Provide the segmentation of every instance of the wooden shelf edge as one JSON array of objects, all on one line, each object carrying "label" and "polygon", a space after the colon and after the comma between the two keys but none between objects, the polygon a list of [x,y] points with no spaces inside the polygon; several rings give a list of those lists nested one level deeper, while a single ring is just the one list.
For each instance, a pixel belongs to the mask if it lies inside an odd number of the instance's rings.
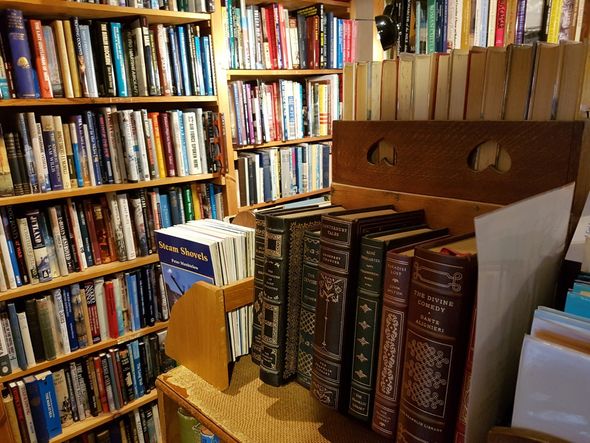
[{"label": "wooden shelf edge", "polygon": [[273,201],[260,203],[253,205],[238,207],[238,212],[240,212],[254,209],[258,209],[270,206],[288,202],[295,201],[323,194],[329,193],[331,188],[329,187],[306,193],[301,194],[297,194],[292,196],[281,198]]},{"label": "wooden shelf edge", "polygon": [[[8,99],[0,100],[0,108],[5,107],[19,107],[42,106],[68,106],[91,105],[120,105],[141,104],[164,103],[204,103],[217,102],[217,96],[149,96],[145,97],[102,97],[94,98],[78,97],[74,98],[24,99]],[[79,3],[85,5],[86,3]]]},{"label": "wooden shelf edge", "polygon": [[229,79],[243,77],[283,77],[306,76],[336,74],[342,73],[342,69],[230,69],[226,71]]},{"label": "wooden shelf edge", "polygon": [[146,327],[136,331],[132,331],[117,338],[111,338],[64,355],[60,355],[55,359],[37,364],[25,370],[21,370],[0,378],[0,384],[5,384],[16,379],[18,379],[34,373],[40,372],[57,365],[101,351],[108,348],[128,342],[149,334],[160,331],[168,327],[168,321],[163,322],[159,322],[152,326]]},{"label": "wooden shelf edge", "polygon": [[298,139],[289,140],[283,141],[275,141],[266,143],[250,145],[234,145],[234,151],[242,151],[274,147],[289,146],[304,143],[315,143],[325,141],[332,141],[332,135],[327,135],[325,136],[320,136],[306,137]]},{"label": "wooden shelf edge", "polygon": [[123,262],[115,261],[110,263],[93,266],[83,271],[70,274],[67,276],[58,277],[48,282],[35,284],[31,284],[7,291],[0,294],[0,302],[2,302],[28,295],[34,294],[65,286],[106,275],[112,274],[154,263],[159,260],[159,255],[157,253]]},{"label": "wooden shelf edge", "polygon": [[0,199],[0,206],[5,206],[60,199],[85,196],[113,192],[128,191],[138,189],[165,186],[213,179],[219,177],[220,173],[208,174],[192,175],[181,177],[169,177],[134,183],[108,184],[97,186],[93,186],[64,190],[50,191],[46,193],[25,194],[25,195],[2,197]]},{"label": "wooden shelf edge", "polygon": [[152,391],[138,399],[124,406],[119,410],[107,413],[101,414],[96,417],[92,417],[75,423],[63,429],[63,433],[48,441],[51,443],[61,443],[73,438],[85,432],[89,431],[129,412],[157,399],[157,392],[154,388]]}]

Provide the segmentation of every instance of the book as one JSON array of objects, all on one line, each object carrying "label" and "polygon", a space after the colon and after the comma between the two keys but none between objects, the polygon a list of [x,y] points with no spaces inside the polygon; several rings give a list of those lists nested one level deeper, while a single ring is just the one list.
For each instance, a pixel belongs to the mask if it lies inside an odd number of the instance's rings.
[{"label": "book", "polygon": [[33,63],[22,11],[14,9],[8,9],[4,11],[4,15],[10,53],[12,58],[12,67],[14,70],[14,77],[16,81],[16,93],[18,98],[39,98],[37,87]]},{"label": "book", "polygon": [[62,428],[58,411],[58,407],[54,384],[53,375],[49,370],[33,376],[24,377],[35,426],[36,437],[39,442],[47,442],[52,438],[62,433]]},{"label": "book", "polygon": [[276,386],[283,384],[296,374],[300,303],[303,236],[305,229],[314,230],[319,228],[322,215],[341,212],[343,207],[315,208],[308,211],[273,215],[266,215],[265,244],[264,284],[262,315],[265,320],[261,333],[261,362],[260,378],[266,383]]},{"label": "book", "polygon": [[347,211],[338,215],[322,217],[320,256],[318,280],[318,297],[316,309],[316,323],[313,350],[314,351],[311,388],[312,395],[324,405],[334,409],[344,410],[348,405],[348,397],[350,393],[350,364],[352,357],[351,343],[353,332],[352,324],[354,313],[354,305],[353,290],[356,286],[358,263],[358,239],[366,234],[423,223],[424,215],[423,211],[413,211],[397,213],[391,207],[381,206]]},{"label": "book", "polygon": [[[415,249],[410,287],[403,378],[397,432],[398,439],[412,434],[427,441],[439,440],[444,441],[452,438],[459,404],[470,326],[476,287],[475,237],[457,239],[453,238],[419,246]],[[413,393],[426,388],[433,400],[425,404]],[[428,371],[436,365],[436,383],[422,377],[423,371]],[[434,359],[427,357],[433,354],[437,355]]]}]

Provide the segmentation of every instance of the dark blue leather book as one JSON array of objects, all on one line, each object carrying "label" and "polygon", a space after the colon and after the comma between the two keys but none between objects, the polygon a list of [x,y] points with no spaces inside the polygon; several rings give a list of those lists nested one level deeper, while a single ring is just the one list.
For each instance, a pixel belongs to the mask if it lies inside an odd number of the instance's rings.
[{"label": "dark blue leather book", "polygon": [[13,70],[14,74],[16,94],[18,98],[39,98],[38,88],[35,84],[35,76],[29,43],[23,17],[22,10],[7,9],[5,12],[5,19]]},{"label": "dark blue leather book", "polygon": [[85,116],[85,123],[88,127],[88,131],[90,144],[87,151],[89,156],[91,156],[96,185],[102,185],[103,181],[102,179],[103,175],[101,165],[101,148],[99,145],[99,141],[95,117],[93,111],[86,111]]},{"label": "dark blue leather book", "polygon": [[174,26],[169,26],[167,29],[169,49],[170,53],[172,74],[173,81],[172,90],[172,94],[178,96],[183,95],[182,75],[181,71],[180,62],[180,58],[176,36]]},{"label": "dark blue leather book", "polygon": [[330,145],[322,145],[322,163],[323,167],[322,171],[322,188],[326,188],[326,187],[330,186]]},{"label": "dark blue leather book", "polygon": [[76,331],[76,327],[74,314],[72,302],[72,296],[70,287],[66,286],[61,289],[64,308],[69,345],[72,352],[79,349],[79,343]]},{"label": "dark blue leather book", "polygon": [[258,152],[259,156],[260,165],[263,171],[263,189],[264,201],[267,202],[272,200],[272,174],[270,162],[270,153],[266,150]]},{"label": "dark blue leather book", "polygon": [[52,190],[60,190],[64,189],[62,178],[55,134],[54,121],[53,116],[49,115],[41,116],[41,123],[43,140],[47,161],[50,182]]},{"label": "dark blue leather book", "polygon": [[172,220],[172,225],[181,224],[182,222],[182,216],[180,208],[181,203],[177,190],[171,187],[168,192],[170,211]]}]

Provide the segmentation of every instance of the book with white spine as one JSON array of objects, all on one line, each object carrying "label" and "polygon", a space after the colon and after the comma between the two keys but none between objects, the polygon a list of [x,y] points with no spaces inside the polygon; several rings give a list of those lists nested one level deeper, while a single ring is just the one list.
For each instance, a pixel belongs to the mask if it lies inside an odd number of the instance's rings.
[{"label": "book with white spine", "polygon": [[34,355],[30,333],[26,316],[26,312],[18,312],[17,315],[24,349],[28,367],[30,367],[36,364],[35,356]]},{"label": "book with white spine", "polygon": [[183,149],[183,143],[181,137],[179,119],[179,111],[169,111],[170,117],[170,121],[175,161],[177,168],[177,176],[183,177],[187,175],[187,166],[184,162]]},{"label": "book with white spine", "polygon": [[73,244],[73,252],[77,255],[80,271],[85,271],[88,267],[84,250],[84,247],[76,209],[74,202],[70,199],[67,199],[66,204],[68,212],[69,218],[71,221],[72,226]]},{"label": "book with white spine", "polygon": [[0,323],[6,344],[7,349],[9,357],[10,365],[12,372],[20,369],[18,362],[14,340],[10,324],[10,320],[5,306],[4,305],[0,313]]},{"label": "book with white spine", "polygon": [[55,321],[59,329],[58,343],[61,343],[61,347],[64,354],[69,354],[71,351],[65,315],[65,311],[62,294],[59,288],[51,291],[52,295],[52,299],[54,308],[55,317]]},{"label": "book with white spine", "polygon": [[116,193],[107,193],[106,198],[109,208],[111,217],[110,218],[114,235],[117,257],[118,261],[127,261],[127,255],[122,223]]},{"label": "book with white spine", "polygon": [[84,137],[86,149],[84,154],[87,160],[86,166],[87,166],[89,174],[91,186],[97,186],[97,178],[95,174],[95,170],[93,162],[93,156],[91,155],[91,151],[90,147],[91,145],[89,131],[88,126],[85,122],[82,126],[83,130],[82,136]]},{"label": "book with white spine", "polygon": [[65,139],[62,121],[60,116],[53,116],[54,123],[54,127],[57,150],[59,165],[64,189],[71,189],[70,175],[69,171]]},{"label": "book with white spine", "polygon": [[[35,284],[39,282],[36,263],[28,225],[26,218],[17,218],[17,224],[23,252],[27,273],[31,284]],[[4,274],[1,271],[0,274]]]},{"label": "book with white spine", "polygon": [[138,154],[139,176],[141,181],[150,181],[150,170],[143,126],[143,119],[141,111],[132,111],[132,122],[131,126],[134,139],[137,146]]},{"label": "book with white spine", "polygon": [[65,255],[65,251],[62,237],[60,231],[56,207],[51,205],[48,209],[50,225],[55,247],[57,258],[59,270],[61,276],[65,276],[69,275],[67,263]]},{"label": "book with white spine", "polygon": [[8,286],[11,289],[16,289],[17,285],[14,271],[10,257],[6,234],[2,223],[0,223],[0,251],[2,255],[5,273]]},{"label": "book with white spine", "polygon": [[188,171],[190,175],[195,175],[203,173],[200,149],[198,135],[198,127],[196,119],[196,114],[193,112],[184,111],[183,114],[183,119],[185,131],[185,141],[188,158],[189,158]]},{"label": "book with white spine", "polygon": [[142,109],[141,111],[143,123],[143,128],[145,140],[146,148],[148,154],[148,158],[152,158],[153,163],[153,167],[150,166],[150,175],[152,179],[156,179],[160,178],[159,167],[156,150],[153,123],[149,117],[146,109]]},{"label": "book with white spine", "polygon": [[51,186],[49,180],[49,174],[47,160],[41,134],[39,133],[37,125],[35,121],[35,114],[32,112],[27,112],[26,115],[27,124],[35,163],[35,168],[40,186],[41,192],[46,192],[51,190]]},{"label": "book with white spine", "polygon": [[131,119],[132,120],[132,110],[124,110],[116,113],[118,120],[119,131],[122,142],[125,162],[126,175],[129,182],[138,182],[140,178],[139,170],[137,146],[134,142]]},{"label": "book with white spine", "polygon": [[137,257],[134,243],[134,239],[130,212],[127,194],[123,193],[121,194],[117,194],[117,200],[123,233],[124,237],[125,245],[127,256],[127,260],[132,260]]},{"label": "book with white spine", "polygon": [[95,296],[98,315],[100,334],[101,340],[104,341],[109,338],[109,328],[105,295],[104,286],[105,279],[102,277],[93,280],[94,286]]},{"label": "book with white spine", "polygon": [[123,155],[123,151],[120,142],[120,137],[118,137],[118,126],[115,127],[116,118],[113,114],[112,108],[108,107],[104,107],[99,110],[104,117],[106,129],[107,139],[112,166],[114,183],[118,184],[123,181],[121,168],[124,170]]}]

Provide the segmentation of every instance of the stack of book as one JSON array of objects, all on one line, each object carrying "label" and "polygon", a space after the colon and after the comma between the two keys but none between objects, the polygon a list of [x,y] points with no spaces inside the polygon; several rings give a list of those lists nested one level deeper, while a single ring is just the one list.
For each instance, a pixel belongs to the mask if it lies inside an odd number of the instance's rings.
[{"label": "stack of book", "polygon": [[[254,271],[254,233],[253,229],[214,220],[203,219],[155,231],[163,278],[170,309],[179,298],[194,284],[201,281],[218,286],[228,285],[252,276]],[[231,361],[249,352],[251,340],[252,306],[245,306],[227,314]]]},{"label": "stack of book", "polygon": [[440,53],[425,55],[402,53],[397,58],[380,62],[364,62],[344,67],[343,90],[343,120],[350,120],[571,120],[585,118],[590,99],[589,64],[590,58],[587,44],[572,42],[557,44],[538,42],[534,45],[511,45],[507,48],[499,47],[474,47],[469,50],[454,50],[450,53]]},{"label": "stack of book", "polygon": [[81,21],[75,17],[69,20],[55,20],[43,23],[35,19],[24,20],[22,10],[7,9],[3,14],[3,31],[0,35],[0,91],[4,99],[19,98],[169,96],[215,95],[214,62],[210,35],[200,35],[199,25],[165,26],[161,24],[149,25],[147,18],[141,16],[129,23],[98,21]]},{"label": "stack of book", "polygon": [[161,373],[171,368],[175,364],[162,354],[164,336],[150,335],[95,355],[72,361],[65,365],[9,383],[3,394],[3,399],[8,408],[8,415],[16,418],[16,428],[12,431],[24,441],[46,441],[61,434],[62,430],[76,422],[104,413],[115,412],[124,406],[144,396],[155,387],[155,379]]},{"label": "stack of book", "polygon": [[266,6],[248,5],[235,1],[227,2],[227,6],[224,10],[230,69],[324,69],[328,68],[341,69],[344,63],[355,60],[355,42],[356,26],[354,20],[338,18],[321,3],[293,11],[289,11],[280,3],[273,3]]},{"label": "stack of book", "polygon": [[276,148],[271,148],[249,152],[240,152],[238,156],[237,180],[239,184],[239,198],[240,206],[245,206],[277,200],[279,198],[302,194],[330,187],[331,147],[330,143],[322,144],[302,144],[295,146]]},{"label": "stack of book", "polygon": [[[215,12],[214,1],[210,0],[110,0],[106,1],[101,1],[98,3],[114,6],[125,6],[135,8],[146,8],[158,10],[179,11],[183,12],[210,13]],[[96,3],[93,1],[83,0],[82,3]]]},{"label": "stack of book", "polygon": [[91,111],[67,117],[44,115],[37,116],[33,113],[17,113],[14,132],[0,132],[0,196],[19,195],[117,183],[146,181],[168,177],[194,175],[220,172],[224,160],[220,139],[215,136],[222,117],[218,114],[200,108],[149,113],[145,110],[118,110],[113,106],[95,112]]},{"label": "stack of book", "polygon": [[340,118],[340,92],[338,74],[308,77],[304,82],[280,79],[272,82],[262,81],[239,81],[229,82],[231,117],[232,140],[235,145],[246,145],[300,139],[304,137],[327,136],[332,134],[332,121]]},{"label": "stack of book", "polygon": [[160,265],[151,265],[105,277],[101,277],[52,290],[50,294],[0,305],[0,319],[2,326],[0,333],[0,371],[3,375],[33,367],[45,361],[50,361],[94,344],[121,337],[130,332],[155,325],[157,321],[167,321],[169,316],[168,300],[165,293]]}]

